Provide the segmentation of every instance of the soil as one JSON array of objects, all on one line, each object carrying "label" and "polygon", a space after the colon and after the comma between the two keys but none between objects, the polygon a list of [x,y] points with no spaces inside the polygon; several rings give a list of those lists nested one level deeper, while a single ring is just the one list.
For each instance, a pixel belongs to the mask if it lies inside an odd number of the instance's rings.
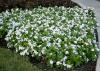
[{"label": "soil", "polygon": [[77,6],[81,7],[79,5],[75,3],[70,0],[14,0],[14,3],[13,0],[6,0],[8,1],[4,0],[0,0],[0,12],[4,11],[8,9],[8,10],[14,8],[19,8],[26,9],[30,9],[40,6],[45,7],[49,7],[60,6],[71,7]]},{"label": "soil", "polygon": [[0,38],[0,47],[7,47],[7,43],[5,39],[4,41],[4,38]]}]

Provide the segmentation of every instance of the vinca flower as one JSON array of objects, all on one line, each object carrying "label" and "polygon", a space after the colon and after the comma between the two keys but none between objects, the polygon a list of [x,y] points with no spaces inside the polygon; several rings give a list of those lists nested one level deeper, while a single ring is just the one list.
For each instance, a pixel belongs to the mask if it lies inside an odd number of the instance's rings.
[{"label": "vinca flower", "polygon": [[26,52],[29,50],[27,49],[23,50],[21,53],[20,51],[20,55],[24,55],[23,56],[26,54],[27,55],[30,53]]},{"label": "vinca flower", "polygon": [[71,68],[72,66],[68,64],[67,63],[67,68]]},{"label": "vinca flower", "polygon": [[67,52],[66,50],[65,54],[69,54],[68,50]]},{"label": "vinca flower", "polygon": [[56,65],[61,65],[62,64],[59,60],[58,62],[57,60]]},{"label": "vinca flower", "polygon": [[52,65],[53,64],[53,60],[50,60],[50,64]]}]

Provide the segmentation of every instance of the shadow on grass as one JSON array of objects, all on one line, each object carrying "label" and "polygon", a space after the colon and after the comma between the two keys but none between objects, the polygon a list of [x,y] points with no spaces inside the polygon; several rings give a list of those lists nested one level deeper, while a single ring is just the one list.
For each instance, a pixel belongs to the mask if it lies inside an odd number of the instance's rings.
[{"label": "shadow on grass", "polygon": [[0,71],[43,71],[37,67],[38,66],[33,65],[29,62],[28,57],[21,56],[17,54],[12,52],[9,50],[4,48],[0,48]]}]

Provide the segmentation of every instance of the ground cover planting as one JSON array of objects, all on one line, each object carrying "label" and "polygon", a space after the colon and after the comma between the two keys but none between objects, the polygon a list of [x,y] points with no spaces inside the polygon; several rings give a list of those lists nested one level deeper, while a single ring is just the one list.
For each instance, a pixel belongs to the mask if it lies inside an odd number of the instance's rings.
[{"label": "ground cover planting", "polygon": [[95,17],[93,11],[90,9],[83,9],[78,7],[68,8],[62,7],[64,6],[59,7],[55,6],[56,7],[47,7],[49,8],[39,6],[38,8],[35,8],[31,10],[25,9],[27,10],[18,9],[20,8],[15,9],[11,9],[11,11],[6,10],[6,12],[4,12],[0,13],[0,37],[3,38],[6,32],[5,40],[7,41],[7,47],[11,49],[15,49],[15,51],[21,55],[31,56],[32,57],[42,61],[47,65],[51,67],[55,67],[54,66],[62,68],[74,68],[88,62],[89,61],[95,61],[98,55],[99,51],[96,44],[96,38],[94,34],[94,30],[96,25]]}]

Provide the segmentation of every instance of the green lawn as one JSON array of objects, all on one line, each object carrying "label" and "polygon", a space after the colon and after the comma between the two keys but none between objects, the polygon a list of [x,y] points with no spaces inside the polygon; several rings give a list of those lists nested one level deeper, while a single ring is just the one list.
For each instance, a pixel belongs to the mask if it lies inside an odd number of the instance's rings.
[{"label": "green lawn", "polygon": [[36,66],[32,65],[29,61],[27,57],[24,57],[19,55],[15,53],[10,51],[10,50],[2,48],[0,48],[0,71],[43,71],[41,70]]}]

